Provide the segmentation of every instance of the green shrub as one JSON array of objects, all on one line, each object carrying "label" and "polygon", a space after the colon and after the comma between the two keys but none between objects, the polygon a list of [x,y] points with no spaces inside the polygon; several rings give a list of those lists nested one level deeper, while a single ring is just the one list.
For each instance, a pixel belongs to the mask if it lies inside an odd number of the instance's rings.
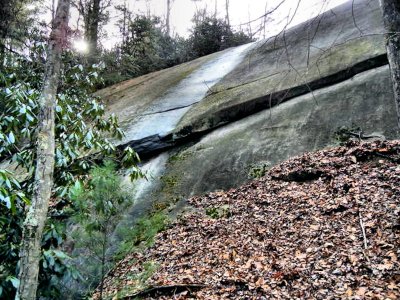
[{"label": "green shrub", "polygon": [[357,134],[361,134],[363,132],[362,131],[361,127],[355,124],[350,125],[352,126],[341,126],[336,129],[334,133],[334,138],[340,145],[344,145],[345,144],[353,137],[357,136]]},{"label": "green shrub", "polygon": [[260,163],[258,164],[254,164],[250,166],[250,169],[248,175],[249,178],[257,179],[261,178],[266,175],[267,172],[270,166],[270,164],[268,163]]},{"label": "green shrub", "polygon": [[228,218],[233,214],[230,212],[230,208],[229,205],[223,205],[219,207],[210,207],[206,209],[206,215],[213,219]]},{"label": "green shrub", "polygon": [[[86,185],[78,180],[69,192],[69,197],[74,204],[77,210],[73,219],[79,224],[79,228],[73,234],[79,254],[87,253],[87,263],[85,263],[85,270],[80,270],[86,279],[92,281],[90,285],[95,286],[98,282],[102,283],[106,273],[113,265],[113,258],[107,250],[112,246],[112,236],[120,219],[127,207],[131,204],[131,200],[122,186],[120,182],[120,178],[115,171],[115,165],[110,162],[105,162],[104,166],[93,168],[90,173],[90,179]],[[102,284],[100,288],[102,294]]]}]

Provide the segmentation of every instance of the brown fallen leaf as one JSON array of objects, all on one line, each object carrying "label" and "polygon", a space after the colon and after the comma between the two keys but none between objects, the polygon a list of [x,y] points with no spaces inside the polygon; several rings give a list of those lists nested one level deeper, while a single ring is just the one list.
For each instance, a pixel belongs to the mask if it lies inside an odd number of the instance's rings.
[{"label": "brown fallen leaf", "polygon": [[[127,284],[127,278],[133,278],[143,273],[145,265],[151,262],[158,267],[143,284],[151,286],[170,286],[201,282],[205,287],[200,290],[172,295],[157,295],[149,299],[226,299],[261,299],[265,296],[276,299],[400,299],[400,269],[398,261],[398,217],[400,213],[400,167],[388,158],[378,163],[373,154],[379,149],[388,149],[387,156],[400,157],[400,141],[383,142],[351,143],[347,146],[324,150],[295,157],[272,168],[265,177],[235,189],[192,198],[187,201],[196,208],[194,212],[178,220],[156,238],[153,246],[141,252],[132,253],[119,263],[104,281],[105,295],[112,299],[118,292],[138,286],[134,279]],[[205,216],[204,210],[223,207],[229,205],[229,216],[212,219]],[[358,210],[361,211],[368,241],[368,249],[364,249]],[[97,290],[93,297],[98,300],[99,294]],[[349,156],[357,157],[357,162],[352,161]],[[303,176],[311,176],[306,182]]]}]

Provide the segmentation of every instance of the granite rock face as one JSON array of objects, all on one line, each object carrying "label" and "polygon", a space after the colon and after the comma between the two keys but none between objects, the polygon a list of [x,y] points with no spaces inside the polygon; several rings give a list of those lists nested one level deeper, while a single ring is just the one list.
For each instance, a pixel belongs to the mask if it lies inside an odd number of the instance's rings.
[{"label": "granite rock face", "polygon": [[[146,191],[135,203],[142,210],[156,202],[175,202],[196,194],[238,186],[249,180],[249,174],[255,169],[268,168],[292,156],[335,144],[334,133],[339,127],[357,125],[367,133],[384,137],[388,139],[400,138],[396,123],[395,108],[386,56],[383,25],[378,1],[356,0],[340,6],[318,17],[267,40],[227,50],[172,68],[131,80],[98,92],[109,104],[109,112],[118,114],[128,134],[120,146],[133,145],[149,165],[154,165],[155,175],[146,184]],[[136,189],[140,189],[141,183],[137,183]],[[133,206],[131,216],[135,215]]]},{"label": "granite rock face", "polygon": [[[382,20],[378,0],[349,0],[349,2],[318,17],[267,40],[223,51],[171,68],[120,83],[97,92],[105,100],[108,114],[115,113],[119,118],[126,135],[118,147],[133,146],[143,159],[142,169],[147,173],[147,180],[143,179],[133,182],[132,193],[134,203],[121,219],[119,226],[128,228],[154,208],[172,207],[171,215],[190,209],[186,201],[188,197],[212,191],[237,187],[276,164],[290,157],[336,144],[334,133],[341,126],[358,125],[368,134],[390,139],[400,138],[396,120],[396,111],[386,54]],[[87,258],[78,259],[78,264],[87,269]],[[117,233],[113,245],[118,245],[120,241]],[[125,185],[129,185],[130,181],[126,175]],[[73,287],[78,291],[84,287]]]},{"label": "granite rock face", "polygon": [[189,110],[180,122],[176,131],[177,136],[185,135],[200,131],[205,131],[236,120],[260,110],[265,109],[293,98],[350,78],[356,74],[369,69],[381,66],[387,63],[381,15],[378,1],[359,0],[342,5],[320,16],[265,41],[261,41],[247,55],[242,63],[215,85],[204,99]]},{"label": "granite rock face", "polygon": [[335,143],[334,132],[341,126],[351,126],[358,123],[368,133],[378,136],[389,138],[396,136],[396,114],[393,103],[388,66],[385,66],[356,75],[351,79],[332,86],[314,91],[314,95],[309,93],[281,104],[269,110],[265,110],[217,129],[206,135],[197,143],[178,152],[172,160],[167,164],[166,173],[176,180],[175,197],[179,195],[185,197],[210,191],[235,187],[250,179],[253,169],[272,166],[288,158],[305,152],[323,148]]},{"label": "granite rock face", "polygon": [[[164,137],[173,131],[181,118],[191,107],[203,99],[208,90],[239,64],[252,44],[248,44],[207,56],[179,66],[134,79],[98,92],[99,95],[109,102],[109,112],[117,113],[126,135],[121,144],[136,142],[135,147],[141,147],[137,142],[143,140],[149,147],[153,147],[158,136],[160,142],[165,141]],[[149,145],[149,140],[154,141]]]}]

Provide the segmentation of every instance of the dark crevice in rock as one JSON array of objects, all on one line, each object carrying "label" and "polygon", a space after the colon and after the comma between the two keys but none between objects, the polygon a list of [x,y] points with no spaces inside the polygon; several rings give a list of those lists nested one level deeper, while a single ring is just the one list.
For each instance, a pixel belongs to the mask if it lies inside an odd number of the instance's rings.
[{"label": "dark crevice in rock", "polygon": [[223,125],[236,121],[265,109],[268,109],[294,98],[300,96],[307,94],[316,90],[334,85],[347,80],[360,73],[383,66],[388,64],[387,55],[383,54],[373,58],[360,62],[346,69],[325,77],[287,89],[276,92],[241,103],[220,109],[212,114],[208,112],[190,126],[185,127],[175,134],[178,137],[186,136],[197,132],[201,132],[205,127],[214,129]]},{"label": "dark crevice in rock", "polygon": [[128,146],[132,147],[138,153],[141,158],[149,158],[157,154],[174,146],[175,144],[173,140],[168,136],[152,135],[139,140],[132,140],[127,143],[119,145],[118,148],[122,149]]},{"label": "dark crevice in rock", "polygon": [[[211,115],[205,115],[200,120],[189,126],[183,128],[176,133],[171,133],[164,136],[154,135],[138,140],[134,140],[118,146],[121,149],[130,146],[135,149],[142,159],[150,158],[164,151],[189,142],[197,141],[203,136],[216,129],[225,125],[239,120],[263,110],[268,109],[282,103],[299,96],[304,95],[316,90],[334,85],[347,80],[360,73],[386,65],[388,63],[386,53],[358,63],[346,69],[326,77],[315,80],[308,83],[253,99],[245,102],[227,107],[220,110]],[[167,111],[183,108],[183,107],[172,108]]]},{"label": "dark crevice in rock", "polygon": [[117,146],[118,149],[123,149],[128,146],[132,147],[139,155],[142,160],[146,160],[151,158],[163,152],[171,149],[175,147],[188,144],[194,142],[198,142],[202,136],[210,132],[215,129],[210,129],[210,130],[197,133],[195,132],[190,135],[176,139],[172,133],[164,136],[156,135],[149,136],[143,139],[130,141],[126,143]]}]

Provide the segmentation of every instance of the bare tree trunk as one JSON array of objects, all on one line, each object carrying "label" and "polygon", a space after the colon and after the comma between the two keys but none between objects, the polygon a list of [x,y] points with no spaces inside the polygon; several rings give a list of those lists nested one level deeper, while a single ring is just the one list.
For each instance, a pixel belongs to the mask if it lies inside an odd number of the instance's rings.
[{"label": "bare tree trunk", "polygon": [[127,32],[127,9],[126,0],[124,2],[123,16],[123,20],[122,37],[122,45],[125,45]]},{"label": "bare tree trunk", "polygon": [[52,0],[52,4],[51,8],[52,14],[52,19],[55,19],[56,7],[56,5],[55,0]]},{"label": "bare tree trunk", "polygon": [[167,6],[166,23],[166,33],[169,37],[170,35],[170,19],[171,5],[173,1],[174,0],[167,0]]},{"label": "bare tree trunk", "polygon": [[264,13],[263,24],[263,39],[267,38],[266,37],[266,31],[267,17],[268,13],[267,15],[267,8],[268,2],[266,2],[265,7]]},{"label": "bare tree trunk", "polygon": [[100,291],[100,300],[104,299],[103,298],[104,285],[105,273],[106,252],[107,242],[107,232],[104,232],[103,235],[102,253],[101,262],[101,272]]},{"label": "bare tree trunk", "polygon": [[37,146],[37,160],[35,173],[34,192],[31,205],[29,207],[23,227],[23,234],[20,253],[20,268],[19,275],[20,285],[15,299],[27,300],[25,299],[36,300],[36,294],[38,283],[38,277],[41,248],[41,242],[44,225],[46,220],[53,182],[54,159],[55,143],[55,116],[56,94],[60,76],[62,47],[66,45],[69,11],[70,0],[59,0],[55,19],[53,21],[53,26],[49,42],[49,50],[44,85],[39,101],[40,110],[38,118],[39,122]]},{"label": "bare tree trunk", "polygon": [[393,87],[394,95],[396,103],[397,113],[397,123],[400,130],[400,4],[399,0],[380,0],[381,7],[382,11],[385,28],[387,32],[386,41],[386,46],[388,59],[390,68]]},{"label": "bare tree trunk", "polygon": [[146,7],[147,17],[149,18],[151,17],[150,2],[152,0],[146,0]]},{"label": "bare tree trunk", "polygon": [[[2,1],[1,5],[0,6],[0,58],[4,58],[4,55],[7,48],[7,40],[9,40],[10,34],[10,30],[12,26],[12,23],[16,21],[17,13],[16,5],[16,1],[12,0],[8,0],[10,1]],[[11,43],[9,47],[10,49],[11,47]]]},{"label": "bare tree trunk", "polygon": [[101,0],[91,0],[93,1],[91,4],[90,9],[88,12],[88,28],[86,28],[87,32],[87,39],[90,45],[90,53],[93,54],[95,53],[98,45],[99,26],[100,20],[100,6]]},{"label": "bare tree trunk", "polygon": [[253,37],[251,25],[251,21],[250,12],[248,8],[248,16],[249,22],[247,24],[247,32],[249,33],[247,33],[252,39]]},{"label": "bare tree trunk", "polygon": [[230,23],[229,10],[229,0],[227,0],[225,1],[226,15],[226,21],[228,26],[230,27]]}]

